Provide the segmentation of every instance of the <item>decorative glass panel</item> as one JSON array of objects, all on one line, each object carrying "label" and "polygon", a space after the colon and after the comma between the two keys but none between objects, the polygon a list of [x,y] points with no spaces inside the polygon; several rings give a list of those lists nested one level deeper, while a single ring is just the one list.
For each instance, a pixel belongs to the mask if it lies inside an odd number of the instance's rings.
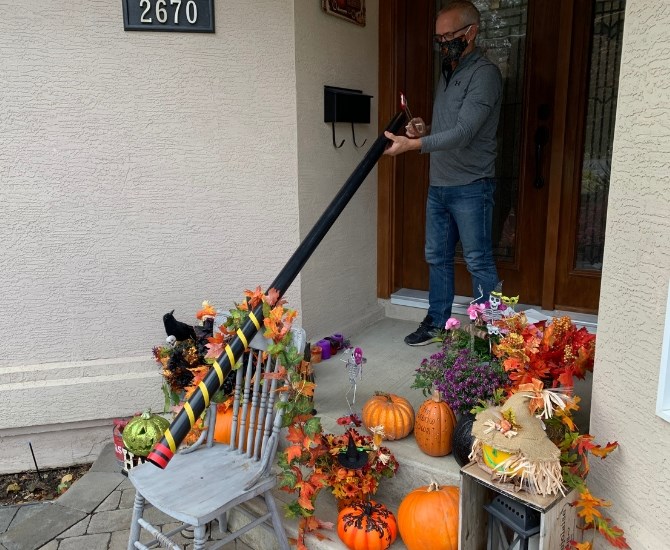
[{"label": "decorative glass panel", "polygon": [[601,271],[603,258],[608,195],[611,169],[612,147],[613,142],[624,20],[625,0],[595,0],[590,67],[583,164],[579,198],[577,237],[574,267],[582,270]]},{"label": "decorative glass panel", "polygon": [[[496,168],[497,185],[493,218],[493,250],[497,260],[513,262],[515,257],[518,202],[520,146],[522,115],[524,55],[527,20],[527,0],[473,0],[481,15],[481,23],[477,43],[491,60],[497,64],[501,71],[503,79],[503,95],[498,133],[498,146]],[[436,55],[435,70],[435,83],[440,75],[439,56]],[[448,0],[438,0],[437,5],[438,10],[447,5]],[[459,243],[457,254],[462,256]]]}]

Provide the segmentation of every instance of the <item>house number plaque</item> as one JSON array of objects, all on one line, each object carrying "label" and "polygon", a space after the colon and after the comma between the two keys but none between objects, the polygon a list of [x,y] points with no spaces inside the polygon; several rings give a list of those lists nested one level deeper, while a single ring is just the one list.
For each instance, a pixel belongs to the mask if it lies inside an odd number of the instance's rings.
[{"label": "house number plaque", "polygon": [[122,0],[124,20],[124,30],[170,31],[183,32],[214,32],[214,0]]}]

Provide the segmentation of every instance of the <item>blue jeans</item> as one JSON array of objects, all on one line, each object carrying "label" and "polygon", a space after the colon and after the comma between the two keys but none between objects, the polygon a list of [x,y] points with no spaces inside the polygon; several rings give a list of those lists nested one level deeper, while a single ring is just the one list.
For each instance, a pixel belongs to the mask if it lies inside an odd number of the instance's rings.
[{"label": "blue jeans", "polygon": [[492,250],[491,228],[492,224],[493,198],[496,182],[491,178],[485,178],[467,185],[446,187],[436,186],[429,187],[426,209],[426,231],[425,258],[429,266],[429,310],[425,321],[435,327],[444,328],[446,321],[450,316],[455,292],[454,258],[457,242],[461,240],[464,259],[472,277],[473,297],[480,297],[479,286],[485,294],[483,300],[488,299],[489,292],[495,288],[498,278]]}]

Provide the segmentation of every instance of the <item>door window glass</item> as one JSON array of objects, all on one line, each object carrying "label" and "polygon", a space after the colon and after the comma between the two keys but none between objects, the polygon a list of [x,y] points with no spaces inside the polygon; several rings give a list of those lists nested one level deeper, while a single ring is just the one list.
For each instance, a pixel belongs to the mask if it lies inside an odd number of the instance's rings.
[{"label": "door window glass", "polygon": [[[513,262],[515,258],[519,185],[519,169],[523,90],[524,56],[527,21],[527,0],[475,0],[474,3],[481,13],[481,23],[477,42],[489,59],[497,64],[501,71],[503,80],[503,95],[498,133],[498,142],[496,168],[496,176],[498,183],[496,191],[492,233],[494,254],[497,260]],[[440,74],[440,64],[439,55],[435,55],[435,86]],[[438,11],[448,4],[448,0],[438,0],[437,7]],[[462,256],[459,243],[457,255]]]},{"label": "door window glass", "polygon": [[620,63],[621,59],[625,4],[625,0],[595,0],[587,106],[582,174],[580,185],[578,219],[574,267],[581,270],[598,271],[602,270],[608,195],[610,179]]}]

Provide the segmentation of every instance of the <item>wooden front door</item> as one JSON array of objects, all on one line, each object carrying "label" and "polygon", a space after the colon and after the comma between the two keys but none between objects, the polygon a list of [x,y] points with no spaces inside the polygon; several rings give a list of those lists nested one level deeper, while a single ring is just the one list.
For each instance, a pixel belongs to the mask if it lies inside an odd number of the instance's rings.
[{"label": "wooden front door", "polygon": [[[481,0],[474,2],[483,14],[478,43],[502,71],[504,92],[498,135],[497,190],[493,226],[493,242],[500,279],[504,280],[505,295],[520,295],[522,302],[549,308],[596,312],[598,304],[616,98],[625,0],[564,0],[558,3],[539,0]],[[427,290],[428,269],[423,256],[426,193],[428,188],[428,156],[411,153],[393,159],[382,159],[379,174],[379,296],[386,297],[399,288]],[[444,2],[391,0],[380,13],[380,123],[384,125],[398,109],[398,92],[405,91],[413,115],[430,120],[433,92],[439,72],[431,41],[436,11]],[[457,257],[456,294],[472,296],[471,280],[463,261]]]}]

